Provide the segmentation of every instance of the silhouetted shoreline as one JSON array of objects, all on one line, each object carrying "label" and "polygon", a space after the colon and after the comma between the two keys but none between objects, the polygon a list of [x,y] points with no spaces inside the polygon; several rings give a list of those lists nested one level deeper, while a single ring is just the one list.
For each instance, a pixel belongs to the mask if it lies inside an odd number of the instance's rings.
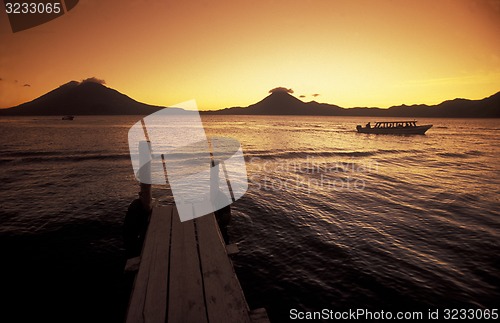
[{"label": "silhouetted shoreline", "polygon": [[[200,111],[201,114],[216,115],[265,115],[328,116],[353,116],[427,118],[500,118],[500,92],[486,98],[479,100],[457,99],[445,101],[436,105],[401,105],[388,108],[366,107],[344,108],[333,104],[319,103],[315,101],[305,102],[285,92],[274,92],[262,100],[246,107],[234,107],[211,111]],[[61,115],[148,115],[166,107],[145,104],[137,101],[115,90],[98,83],[71,81],[29,102],[7,109],[0,109],[0,115],[35,115],[40,116]],[[175,108],[179,114],[194,113],[180,108]]]}]

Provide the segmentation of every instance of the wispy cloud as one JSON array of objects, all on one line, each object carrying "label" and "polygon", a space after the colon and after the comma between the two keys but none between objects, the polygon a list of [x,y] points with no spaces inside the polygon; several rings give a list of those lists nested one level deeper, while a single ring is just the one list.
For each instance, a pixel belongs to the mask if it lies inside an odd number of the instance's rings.
[{"label": "wispy cloud", "polygon": [[0,81],[5,82],[7,84],[11,84],[15,86],[26,87],[31,87],[31,84],[27,83],[23,83],[16,79],[14,80],[6,78],[0,77]]},{"label": "wispy cloud", "polygon": [[97,83],[102,85],[106,84],[105,80],[103,79],[99,79],[95,77],[91,77],[86,79],[85,79],[80,82],[83,83]]},{"label": "wispy cloud", "polygon": [[293,89],[288,89],[284,87],[277,87],[268,91],[270,92],[268,93],[287,93],[291,94],[294,93]]}]

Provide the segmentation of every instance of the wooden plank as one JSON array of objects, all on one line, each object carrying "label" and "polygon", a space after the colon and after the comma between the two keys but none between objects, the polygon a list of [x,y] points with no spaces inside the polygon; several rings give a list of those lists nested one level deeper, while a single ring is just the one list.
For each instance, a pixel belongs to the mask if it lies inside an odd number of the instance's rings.
[{"label": "wooden plank", "polygon": [[171,249],[171,264],[169,286],[168,313],[168,322],[196,322],[202,323],[207,322],[206,310],[203,292],[203,288],[197,243],[195,233],[194,220],[180,222],[179,215],[174,207],[172,230]]},{"label": "wooden plank", "polygon": [[155,240],[154,258],[150,267],[150,279],[147,290],[146,296],[146,300],[144,308],[144,314],[148,322],[155,322],[164,323],[166,316],[168,278],[170,251],[169,241],[170,241],[173,207],[159,208],[157,225],[158,227],[154,236]]},{"label": "wooden plank", "polygon": [[154,208],[148,228],[141,257],[141,262],[137,276],[133,288],[126,321],[131,323],[150,322],[165,322],[166,312],[167,285],[169,256],[169,244],[171,229],[172,207]]},{"label": "wooden plank", "polygon": [[219,323],[232,322],[250,323],[249,310],[242,290],[236,276],[231,262],[228,256],[213,213],[196,219],[196,225],[204,284],[205,298],[209,318],[209,322]]}]

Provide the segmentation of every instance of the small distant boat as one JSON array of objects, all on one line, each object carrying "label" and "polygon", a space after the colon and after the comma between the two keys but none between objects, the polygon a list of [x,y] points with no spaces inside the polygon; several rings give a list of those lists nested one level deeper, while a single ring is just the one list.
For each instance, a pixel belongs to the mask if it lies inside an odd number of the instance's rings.
[{"label": "small distant boat", "polygon": [[371,126],[370,122],[364,127],[358,124],[356,128],[359,133],[382,134],[426,134],[424,133],[434,125],[416,125],[417,121],[394,121],[392,122],[376,122],[374,126]]},{"label": "small distant boat", "polygon": [[66,115],[68,116],[64,116],[63,115],[62,120],[73,120],[74,118],[74,116],[72,115]]}]

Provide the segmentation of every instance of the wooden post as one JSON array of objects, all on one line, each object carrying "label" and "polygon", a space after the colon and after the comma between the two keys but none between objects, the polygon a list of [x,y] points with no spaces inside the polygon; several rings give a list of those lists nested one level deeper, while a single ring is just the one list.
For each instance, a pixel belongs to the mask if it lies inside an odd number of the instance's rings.
[{"label": "wooden post", "polygon": [[151,209],[152,194],[151,189],[152,178],[151,177],[151,150],[149,141],[139,141],[139,165],[144,165],[138,170],[138,175],[140,182],[140,190],[139,195],[142,202],[144,206],[149,210]]}]

